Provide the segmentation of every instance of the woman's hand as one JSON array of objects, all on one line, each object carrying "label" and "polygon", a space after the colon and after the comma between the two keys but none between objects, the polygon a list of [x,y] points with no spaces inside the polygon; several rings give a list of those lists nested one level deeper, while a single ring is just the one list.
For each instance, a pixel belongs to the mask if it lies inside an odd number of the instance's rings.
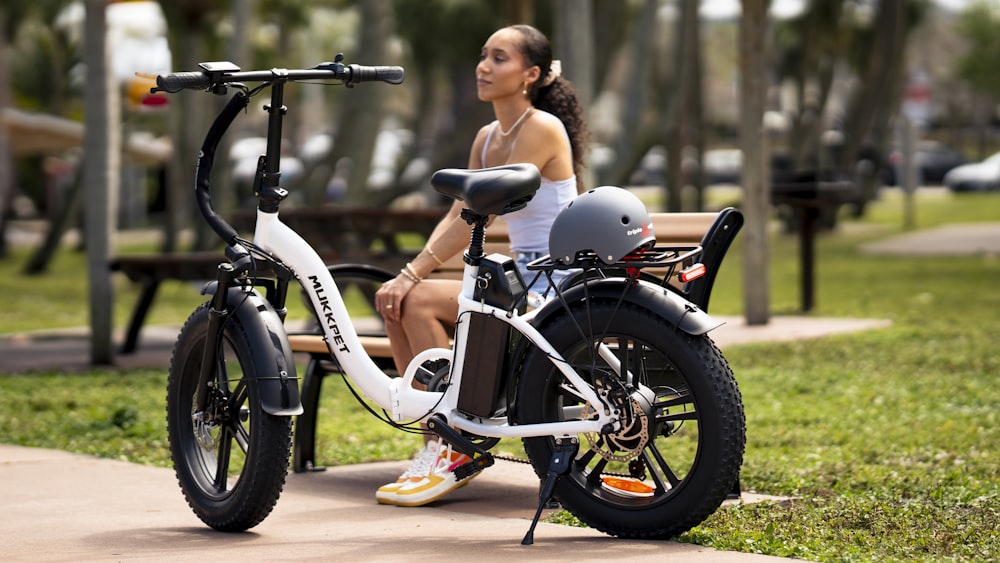
[{"label": "woman's hand", "polygon": [[375,299],[376,310],[382,315],[385,320],[392,322],[396,322],[400,321],[402,303],[405,296],[412,288],[416,284],[410,279],[401,273],[393,279],[383,284],[380,289],[376,292]]}]

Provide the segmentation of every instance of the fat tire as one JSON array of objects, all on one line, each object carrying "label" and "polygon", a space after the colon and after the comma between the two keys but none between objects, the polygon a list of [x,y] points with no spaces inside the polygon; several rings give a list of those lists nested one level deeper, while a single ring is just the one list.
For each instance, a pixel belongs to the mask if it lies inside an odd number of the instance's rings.
[{"label": "fat tire", "polygon": [[[613,461],[605,465],[591,450],[590,443],[580,435],[580,448],[569,473],[558,480],[554,495],[564,508],[588,525],[610,535],[628,538],[669,539],[696,526],[721,506],[737,480],[745,446],[745,418],[740,393],[731,370],[718,348],[707,335],[693,336],[678,330],[673,324],[650,311],[633,304],[606,300],[579,304],[548,319],[540,331],[570,363],[589,362],[588,342],[596,342],[601,336],[584,336],[589,327],[628,344],[633,351],[641,344],[649,366],[667,366],[659,371],[651,369],[640,379],[651,388],[684,389],[683,405],[672,405],[673,410],[690,409],[696,419],[685,420],[673,436],[652,435],[643,448],[643,458],[648,467],[656,465],[676,471],[675,482],[645,497],[625,496],[600,484],[600,475],[615,475]],[[524,424],[562,420],[561,405],[575,400],[557,388],[563,378],[546,355],[533,346],[524,357],[518,380],[516,422]],[[545,478],[554,447],[553,437],[524,438],[524,446],[538,477]],[[686,440],[690,451],[674,468],[674,440]],[[588,378],[586,366],[577,366],[578,372]],[[696,430],[696,438],[685,437],[684,431]],[[665,461],[655,462],[657,453]]]},{"label": "fat tire", "polygon": [[[167,386],[167,421],[170,450],[177,479],[188,504],[203,522],[214,529],[227,532],[242,532],[262,522],[275,506],[285,483],[291,445],[292,417],[271,415],[264,411],[260,397],[255,370],[254,355],[275,351],[252,349],[245,327],[234,314],[229,317],[224,328],[220,362],[215,370],[228,405],[223,409],[230,415],[211,428],[215,441],[214,448],[203,448],[197,438],[193,415],[196,390],[210,312],[210,303],[205,303],[193,312],[182,328],[173,349]],[[228,478],[221,484],[213,478],[220,464],[220,452],[228,457]]]}]

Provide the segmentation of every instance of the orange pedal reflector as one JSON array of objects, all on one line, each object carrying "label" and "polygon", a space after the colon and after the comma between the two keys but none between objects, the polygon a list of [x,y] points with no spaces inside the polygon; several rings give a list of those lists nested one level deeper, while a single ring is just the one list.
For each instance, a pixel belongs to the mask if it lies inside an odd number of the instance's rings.
[{"label": "orange pedal reflector", "polygon": [[686,283],[699,278],[706,274],[707,270],[703,263],[696,263],[681,271],[678,275],[679,281]]},{"label": "orange pedal reflector", "polygon": [[625,477],[602,476],[602,485],[610,490],[624,494],[635,496],[652,496],[656,489],[637,479]]}]

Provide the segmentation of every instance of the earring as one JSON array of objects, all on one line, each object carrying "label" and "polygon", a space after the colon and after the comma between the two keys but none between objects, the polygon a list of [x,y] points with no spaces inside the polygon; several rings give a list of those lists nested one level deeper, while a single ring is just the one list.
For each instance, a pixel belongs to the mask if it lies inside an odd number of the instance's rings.
[{"label": "earring", "polygon": [[524,86],[522,91],[523,95],[528,96],[528,83],[526,82],[525,81]]}]

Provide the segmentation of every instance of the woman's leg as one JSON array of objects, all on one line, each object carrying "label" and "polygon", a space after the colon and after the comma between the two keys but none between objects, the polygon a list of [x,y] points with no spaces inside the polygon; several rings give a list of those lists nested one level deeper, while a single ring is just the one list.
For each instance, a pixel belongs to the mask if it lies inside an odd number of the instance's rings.
[{"label": "woman's leg", "polygon": [[[403,301],[400,320],[396,322],[386,321],[386,331],[398,372],[402,375],[415,355],[429,348],[449,348],[449,334],[444,325],[453,326],[457,316],[457,296],[462,284],[453,280],[424,280],[409,291]],[[403,486],[415,486],[427,479],[432,469],[442,462],[439,456],[448,456],[445,460],[448,464],[460,459],[430,431],[424,435],[424,446],[414,459],[413,463],[395,482],[384,485],[377,490],[376,498],[379,503],[389,504],[412,503],[399,495]],[[425,386],[414,379],[413,386],[424,390]]]},{"label": "woman's leg", "polygon": [[454,325],[458,313],[457,296],[461,288],[460,282],[453,280],[425,280],[411,289],[403,299],[400,322],[386,322],[386,330],[397,371],[402,374],[415,355],[430,348],[449,348],[449,335],[446,328]]}]

